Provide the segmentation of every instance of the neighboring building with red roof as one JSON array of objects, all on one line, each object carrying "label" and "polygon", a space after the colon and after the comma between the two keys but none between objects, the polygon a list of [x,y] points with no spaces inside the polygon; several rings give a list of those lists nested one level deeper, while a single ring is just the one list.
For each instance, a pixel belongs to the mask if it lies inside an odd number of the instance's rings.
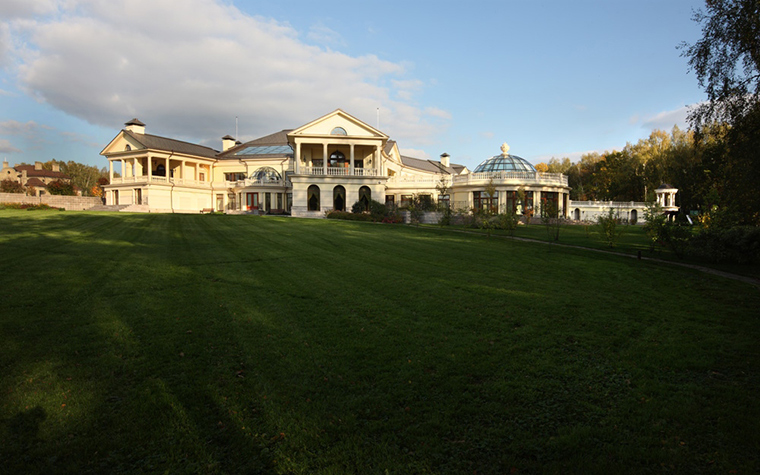
[{"label": "neighboring building with red roof", "polygon": [[58,180],[65,182],[70,182],[71,177],[60,171],[59,163],[53,162],[51,171],[44,168],[42,162],[37,162],[33,165],[18,165],[11,167],[6,159],[0,172],[0,181],[8,179],[20,183],[25,189],[27,193],[36,196],[40,196],[48,193],[47,185],[52,182]]}]

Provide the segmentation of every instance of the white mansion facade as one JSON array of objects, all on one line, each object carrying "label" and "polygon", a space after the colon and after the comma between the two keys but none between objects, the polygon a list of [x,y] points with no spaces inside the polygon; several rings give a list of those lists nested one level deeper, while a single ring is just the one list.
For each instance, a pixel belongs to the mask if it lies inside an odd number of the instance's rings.
[{"label": "white mansion facade", "polygon": [[[204,211],[282,213],[303,217],[324,217],[329,210],[350,210],[354,203],[374,200],[403,207],[414,195],[422,195],[435,202],[446,202],[457,209],[493,208],[503,212],[510,208],[519,213],[530,210],[537,214],[542,202],[553,201],[564,216],[574,218],[567,177],[561,174],[540,173],[522,158],[509,154],[506,145],[502,147],[502,153],[483,162],[472,172],[464,166],[451,163],[446,153],[437,161],[401,156],[396,142],[375,128],[339,109],[295,129],[281,131],[244,143],[237,142],[232,136],[222,137],[222,151],[165,137],[147,134],[145,124],[136,119],[131,120],[101,152],[109,161],[110,184],[105,186],[107,205],[127,205],[127,210],[135,211],[195,213]],[[493,197],[486,192],[492,184],[496,191]],[[441,195],[442,184],[447,192]]]}]

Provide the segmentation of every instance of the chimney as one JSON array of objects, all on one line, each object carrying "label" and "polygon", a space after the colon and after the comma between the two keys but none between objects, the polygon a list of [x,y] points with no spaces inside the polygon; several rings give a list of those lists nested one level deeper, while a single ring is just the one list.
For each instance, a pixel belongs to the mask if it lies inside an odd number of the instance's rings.
[{"label": "chimney", "polygon": [[145,134],[145,124],[136,118],[134,118],[126,123],[125,124],[125,129],[133,133],[141,134]]},{"label": "chimney", "polygon": [[3,163],[3,167],[2,167],[3,169],[10,168],[9,163],[6,158],[5,160],[4,158]]},{"label": "chimney", "polygon": [[55,172],[60,172],[60,167],[58,162],[54,161],[52,163],[52,171]]},{"label": "chimney", "polygon": [[440,156],[441,160],[441,164],[445,167],[450,167],[450,156],[448,153],[444,153]]},{"label": "chimney", "polygon": [[43,169],[43,165],[42,162],[36,161],[34,167],[35,170],[41,170]]},{"label": "chimney", "polygon": [[229,135],[225,135],[227,136],[222,137],[222,151],[226,151],[236,145],[236,141],[235,138],[234,138]]}]

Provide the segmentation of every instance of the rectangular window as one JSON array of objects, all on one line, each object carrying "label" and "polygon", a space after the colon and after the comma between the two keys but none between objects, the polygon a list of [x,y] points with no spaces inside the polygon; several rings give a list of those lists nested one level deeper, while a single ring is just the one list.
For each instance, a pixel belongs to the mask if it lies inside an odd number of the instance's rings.
[{"label": "rectangular window", "polygon": [[245,180],[245,173],[241,173],[237,172],[235,173],[225,173],[225,181],[231,181],[229,182],[240,181]]},{"label": "rectangular window", "polygon": [[216,197],[216,210],[219,211],[223,211],[224,209],[224,195],[222,194],[217,194]]},{"label": "rectangular window", "polygon": [[408,208],[412,201],[412,195],[401,195],[400,208]]},{"label": "rectangular window", "polygon": [[228,196],[228,202],[227,209],[234,210],[236,209],[236,197],[234,193],[229,193]]},{"label": "rectangular window", "polygon": [[287,206],[286,211],[288,212],[292,209],[293,195],[292,193],[287,193]]},{"label": "rectangular window", "polygon": [[438,198],[438,204],[441,209],[449,209],[450,207],[450,195],[446,194],[447,195],[439,195]]},{"label": "rectangular window", "polygon": [[277,209],[279,209],[279,210],[283,209],[283,198],[282,193],[277,193]]},{"label": "rectangular window", "polygon": [[497,196],[491,197],[487,192],[483,191],[473,191],[473,197],[474,209],[479,210],[493,212],[498,212],[498,192]]},{"label": "rectangular window", "polygon": [[395,195],[386,195],[385,200],[386,206],[391,206],[395,205]]}]

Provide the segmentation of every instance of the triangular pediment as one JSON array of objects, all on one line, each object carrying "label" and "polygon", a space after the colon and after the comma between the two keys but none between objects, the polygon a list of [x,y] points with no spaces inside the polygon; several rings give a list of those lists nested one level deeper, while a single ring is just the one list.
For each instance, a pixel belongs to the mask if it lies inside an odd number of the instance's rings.
[{"label": "triangular pediment", "polygon": [[136,140],[134,136],[122,130],[101,152],[100,154],[105,156],[122,152],[124,152],[145,149],[145,145]]},{"label": "triangular pediment", "polygon": [[[339,137],[343,136],[387,140],[388,136],[371,126],[345,112],[340,109],[338,109],[330,113],[306,124],[294,130],[287,135],[290,137],[321,137],[330,136]],[[344,135],[342,131],[346,131]]]}]

